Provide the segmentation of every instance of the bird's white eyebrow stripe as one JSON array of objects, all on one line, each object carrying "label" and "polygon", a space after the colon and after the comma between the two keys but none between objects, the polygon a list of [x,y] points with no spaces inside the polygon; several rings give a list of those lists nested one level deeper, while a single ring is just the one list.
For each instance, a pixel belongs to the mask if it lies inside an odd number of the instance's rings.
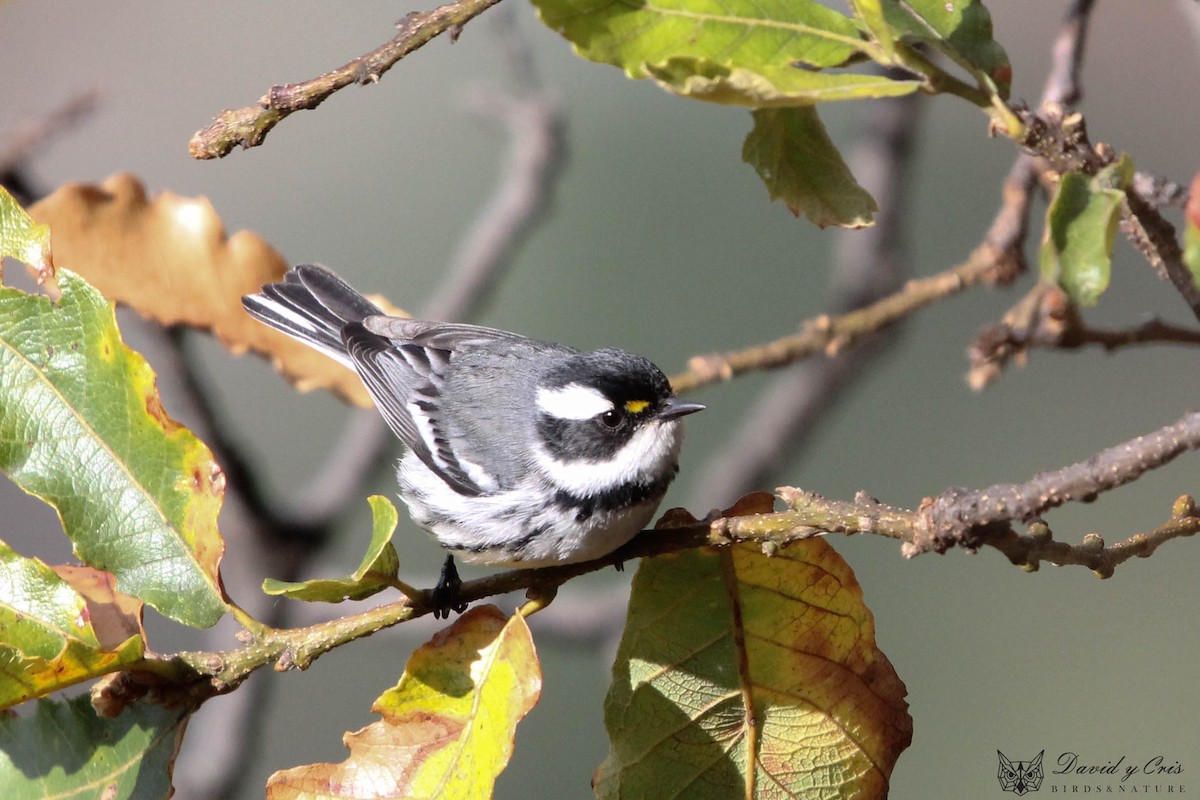
[{"label": "bird's white eyebrow stripe", "polygon": [[554,388],[538,388],[536,401],[539,408],[546,413],[559,419],[578,420],[589,419],[612,409],[614,404],[596,389],[577,383],[571,383],[562,387]]}]

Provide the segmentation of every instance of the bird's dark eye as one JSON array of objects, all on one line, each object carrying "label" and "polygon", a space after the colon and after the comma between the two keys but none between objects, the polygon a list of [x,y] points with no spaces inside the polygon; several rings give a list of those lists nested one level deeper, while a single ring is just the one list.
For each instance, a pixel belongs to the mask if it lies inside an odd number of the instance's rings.
[{"label": "bird's dark eye", "polygon": [[600,415],[600,420],[605,427],[612,429],[619,427],[624,420],[624,416],[619,410],[611,409]]}]

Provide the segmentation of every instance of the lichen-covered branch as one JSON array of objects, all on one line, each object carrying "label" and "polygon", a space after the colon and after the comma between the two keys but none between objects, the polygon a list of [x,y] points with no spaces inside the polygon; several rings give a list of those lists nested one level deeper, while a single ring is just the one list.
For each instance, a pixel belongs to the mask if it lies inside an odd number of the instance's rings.
[{"label": "lichen-covered branch", "polygon": [[338,90],[350,85],[375,83],[398,61],[438,36],[448,32],[455,39],[462,26],[500,0],[459,0],[429,11],[410,12],[397,24],[398,32],[394,38],[372,51],[318,77],[298,83],[272,86],[255,105],[223,111],[209,126],[195,133],[189,142],[189,152],[196,159],[222,158],[239,145],[246,149],[259,145],[277,124],[295,111],[313,109]]}]

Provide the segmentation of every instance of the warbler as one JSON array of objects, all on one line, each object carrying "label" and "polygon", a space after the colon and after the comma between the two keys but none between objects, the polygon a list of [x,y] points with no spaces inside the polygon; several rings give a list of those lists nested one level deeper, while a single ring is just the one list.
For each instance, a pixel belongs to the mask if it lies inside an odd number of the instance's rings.
[{"label": "warbler", "polygon": [[[493,328],[389,316],[326,267],[306,264],[290,269],[282,282],[264,285],[260,293],[243,297],[243,306],[251,316],[344,363],[357,373],[389,427],[407,448],[398,465],[399,495],[416,523],[430,532],[445,549],[469,562],[512,567],[543,567],[595,559],[619,548],[647,525],[677,472],[682,433],[680,418],[705,407],[675,398],[664,372],[642,356],[611,348],[587,352]],[[452,558],[447,560],[451,580],[457,580]]]}]

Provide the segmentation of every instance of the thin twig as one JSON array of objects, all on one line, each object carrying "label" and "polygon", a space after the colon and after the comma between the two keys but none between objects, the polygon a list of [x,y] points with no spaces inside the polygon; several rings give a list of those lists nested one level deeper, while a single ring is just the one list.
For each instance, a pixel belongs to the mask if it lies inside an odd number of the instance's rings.
[{"label": "thin twig", "polygon": [[[1150,531],[1135,534],[1108,546],[1102,537],[1094,533],[1086,534],[1077,545],[1057,540],[1044,522],[1033,521],[1025,534],[1015,530],[1010,521],[998,522],[975,532],[976,538],[955,542],[971,552],[985,545],[1000,551],[1014,564],[1027,571],[1036,571],[1043,560],[1058,566],[1079,565],[1091,569],[1100,578],[1112,577],[1116,567],[1134,557],[1148,558],[1163,542],[1200,533],[1200,519],[1192,497],[1185,495],[1175,501],[1168,521]],[[913,545],[914,533],[922,524],[922,513],[884,505],[861,495],[852,502],[828,500],[816,494],[789,487],[779,491],[793,509],[776,514],[718,520],[714,525],[736,541],[757,540],[776,545],[825,533],[860,534],[870,533],[900,540],[902,553],[909,558],[929,551]]]},{"label": "thin twig", "polygon": [[449,33],[455,40],[461,27],[500,0],[459,0],[429,11],[410,12],[397,24],[398,32],[394,38],[374,50],[316,78],[299,83],[273,86],[254,106],[224,110],[209,126],[196,132],[189,142],[189,152],[196,159],[222,158],[240,144],[244,149],[259,145],[277,124],[295,111],[313,109],[338,90],[355,83],[363,85],[377,83],[384,74],[401,59],[443,33]]},{"label": "thin twig", "polygon": [[549,208],[565,153],[565,122],[559,105],[541,87],[526,43],[508,12],[497,15],[497,22],[503,25],[506,62],[522,89],[512,94],[478,91],[472,95],[473,107],[502,123],[509,132],[509,148],[500,182],[454,256],[446,276],[424,310],[427,318],[441,320],[463,320],[477,317],[485,300],[492,295],[497,282],[502,278],[515,253]]},{"label": "thin twig", "polygon": [[1133,327],[1122,329],[1100,329],[1088,327],[1060,286],[1039,280],[1004,316],[1001,321],[984,329],[969,346],[968,354],[971,365],[967,382],[975,389],[982,389],[998,377],[1010,361],[1024,362],[1032,348],[1079,349],[1090,346],[1099,346],[1109,352],[1131,346],[1155,344],[1200,345],[1200,330],[1175,325],[1153,318]]},{"label": "thin twig", "polygon": [[1138,170],[1133,177],[1133,191],[1148,205],[1153,208],[1170,207],[1183,208],[1187,203],[1189,196],[1189,192],[1187,187],[1171,180]]},{"label": "thin twig", "polygon": [[1200,321],[1200,290],[1183,260],[1183,255],[1174,226],[1131,188],[1126,190],[1125,202],[1129,213],[1123,215],[1121,229],[1144,255],[1155,270],[1176,289],[1192,310],[1196,318]]},{"label": "thin twig", "polygon": [[920,309],[956,294],[968,287],[991,279],[998,267],[997,251],[986,243],[973,251],[965,262],[932,276],[911,280],[899,291],[861,309],[835,317],[821,315],[803,323],[799,332],[773,341],[741,350],[692,357],[686,370],[670,377],[676,392],[684,393],[717,382],[726,381],[750,371],[779,368],[820,353],[834,354],[874,332],[906,317]]},{"label": "thin twig", "polygon": [[89,89],[73,96],[44,114],[31,120],[0,138],[0,173],[19,167],[55,136],[78,125],[81,120],[93,112],[98,104],[102,93],[97,89]]},{"label": "thin twig", "polygon": [[1081,73],[1089,23],[1095,0],[1073,0],[1066,12],[1051,51],[1051,68],[1043,85],[1042,102],[1055,102],[1065,107],[1071,107],[1077,104],[1082,97]]}]

